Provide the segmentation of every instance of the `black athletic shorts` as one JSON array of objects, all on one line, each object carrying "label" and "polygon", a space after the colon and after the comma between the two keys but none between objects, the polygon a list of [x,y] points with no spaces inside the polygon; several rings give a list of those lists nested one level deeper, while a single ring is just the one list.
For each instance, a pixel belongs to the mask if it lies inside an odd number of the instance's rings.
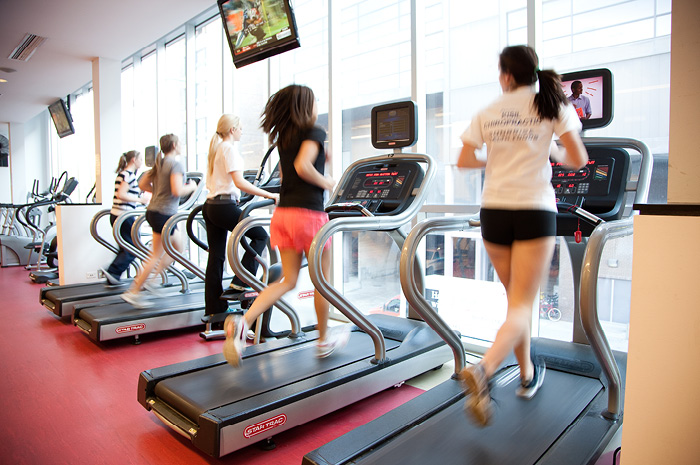
[{"label": "black athletic shorts", "polygon": [[482,208],[480,212],[481,232],[483,239],[489,242],[504,245],[509,245],[518,240],[527,240],[556,235],[556,213],[551,211],[535,210],[512,210],[486,209]]},{"label": "black athletic shorts", "polygon": [[[156,211],[146,210],[146,219],[152,229],[154,233],[162,234],[163,227],[167,221],[172,215],[167,215],[160,213]],[[171,230],[171,234],[172,236],[177,229],[177,226]]]}]

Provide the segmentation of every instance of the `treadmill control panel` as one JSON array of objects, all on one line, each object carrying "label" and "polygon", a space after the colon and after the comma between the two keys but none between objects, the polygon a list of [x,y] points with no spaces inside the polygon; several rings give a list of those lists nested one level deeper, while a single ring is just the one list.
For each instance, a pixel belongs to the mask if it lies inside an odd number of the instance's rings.
[{"label": "treadmill control panel", "polygon": [[552,162],[552,183],[555,193],[558,197],[567,196],[605,196],[609,193],[611,174],[613,172],[615,164],[615,159],[611,157],[602,157],[599,159],[589,159],[585,167],[578,170],[570,170],[561,163]]},{"label": "treadmill control panel", "polygon": [[357,167],[354,173],[351,173],[345,186],[333,200],[331,204],[351,203],[360,205],[370,212],[375,215],[397,214],[408,206],[413,198],[413,190],[421,184],[423,177],[423,172],[421,168],[416,162],[408,161],[397,161],[388,163],[372,164]]},{"label": "treadmill control panel", "polygon": [[[557,202],[576,205],[607,221],[621,218],[624,211],[624,199],[630,163],[630,156],[625,150],[618,148],[596,147],[586,147],[589,155],[589,160],[585,166],[578,170],[572,170],[559,163],[552,162],[552,178],[551,182],[555,192]],[[586,224],[571,213],[558,213],[557,218],[557,235],[571,235],[580,228],[584,235],[590,235],[593,229],[592,225]]]}]

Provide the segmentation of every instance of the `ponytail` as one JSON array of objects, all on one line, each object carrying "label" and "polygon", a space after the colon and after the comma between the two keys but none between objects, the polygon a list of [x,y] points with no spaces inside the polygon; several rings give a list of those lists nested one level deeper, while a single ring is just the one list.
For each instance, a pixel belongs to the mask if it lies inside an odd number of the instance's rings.
[{"label": "ponytail", "polygon": [[239,117],[231,114],[224,114],[219,118],[217,125],[217,131],[213,136],[210,143],[208,155],[208,176],[213,175],[215,155],[218,147],[222,141],[225,134],[229,133],[233,129],[237,129],[241,127],[241,121]]},{"label": "ponytail", "polygon": [[555,119],[559,117],[560,109],[563,104],[569,103],[561,87],[560,76],[552,70],[538,70],[537,74],[539,82],[539,91],[534,98],[534,101],[537,112],[542,119]]},{"label": "ponytail", "polygon": [[539,91],[534,98],[534,102],[537,113],[543,119],[556,119],[559,115],[560,107],[568,101],[561,87],[559,75],[552,70],[538,70],[539,62],[536,52],[531,47],[522,45],[505,47],[499,57],[499,67],[502,72],[511,74],[517,86],[530,86],[539,80]]},{"label": "ponytail", "polygon": [[174,150],[179,140],[177,136],[173,134],[166,134],[160,138],[160,151],[156,154],[153,166],[151,172],[151,179],[155,179],[156,176],[164,158],[165,154],[170,152]]},{"label": "ponytail", "polygon": [[141,154],[137,150],[132,150],[122,154],[119,160],[118,167],[115,173],[119,173],[124,170],[129,163]]},{"label": "ponytail", "polygon": [[214,163],[216,151],[222,140],[221,134],[217,131],[212,138],[210,143],[208,155],[208,176],[212,176],[214,167]]}]

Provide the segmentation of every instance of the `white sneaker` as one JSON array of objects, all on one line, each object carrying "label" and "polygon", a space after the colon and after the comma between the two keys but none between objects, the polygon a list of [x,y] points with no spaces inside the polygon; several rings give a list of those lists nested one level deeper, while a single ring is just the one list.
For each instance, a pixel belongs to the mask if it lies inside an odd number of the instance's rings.
[{"label": "white sneaker", "polygon": [[342,349],[347,343],[349,339],[351,330],[349,324],[344,324],[329,329],[325,341],[318,342],[316,348],[317,351],[316,356],[319,358],[325,358],[332,354],[334,351]]},{"label": "white sneaker", "polygon": [[121,294],[121,298],[126,302],[135,307],[140,309],[144,309],[152,307],[153,303],[145,299],[141,294],[132,292],[133,291],[128,291]]},{"label": "white sneaker", "polygon": [[163,297],[165,294],[161,285],[161,283],[154,279],[155,280],[148,280],[144,282],[143,286],[144,290],[145,290],[155,297]]},{"label": "white sneaker", "polygon": [[537,392],[542,385],[544,380],[546,369],[545,361],[542,357],[538,357],[533,363],[534,367],[532,380],[529,381],[521,380],[521,384],[516,390],[516,394],[517,396],[527,400],[531,399]]},{"label": "white sneaker", "polygon": [[116,286],[121,284],[121,282],[119,278],[111,274],[106,270],[104,268],[100,268],[100,269],[104,276],[108,285]]},{"label": "white sneaker", "polygon": [[244,317],[240,315],[229,315],[224,322],[224,330],[226,335],[226,339],[223,346],[223,355],[229,364],[237,368],[240,365],[242,352],[246,345],[246,339],[248,330],[248,326]]}]

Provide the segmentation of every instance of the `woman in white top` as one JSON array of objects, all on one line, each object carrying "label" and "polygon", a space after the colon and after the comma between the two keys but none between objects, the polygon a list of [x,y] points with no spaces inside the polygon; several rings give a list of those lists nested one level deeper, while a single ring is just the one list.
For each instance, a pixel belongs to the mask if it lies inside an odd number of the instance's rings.
[{"label": "woman in white top", "polygon": [[[499,330],[493,344],[479,364],[466,368],[461,375],[467,391],[466,409],[480,426],[488,424],[491,414],[491,404],[488,381],[508,354],[513,350],[520,368],[521,384],[516,394],[525,399],[531,399],[542,384],[545,372],[544,360],[530,360],[531,313],[541,280],[550,263],[554,248],[556,231],[556,199],[551,183],[550,156],[574,169],[582,168],[589,158],[579,135],[582,124],[562,91],[559,76],[553,70],[538,70],[538,57],[532,48],[524,46],[505,47],[499,57],[499,81],[504,94],[476,115],[461,137],[463,145],[457,165],[461,168],[486,168],[480,216],[483,243],[500,280],[505,287],[508,303],[506,320]],[[486,158],[477,157],[476,150],[481,148],[486,143]],[[552,140],[557,135],[566,150],[560,150]],[[539,80],[539,93],[532,88]]]},{"label": "woman in white top", "polygon": [[[277,201],[280,195],[259,188],[247,181],[243,175],[244,169],[243,160],[238,150],[237,143],[241,139],[242,127],[239,117],[225,113],[218,121],[217,130],[211,141],[208,156],[208,171],[206,185],[209,192],[203,208],[203,215],[206,225],[208,245],[209,249],[205,285],[205,314],[213,314],[227,311],[229,305],[220,299],[223,289],[222,281],[226,252],[227,233],[235,228],[242,212],[238,205],[242,191],[254,195]],[[248,230],[245,235],[259,256],[267,245],[268,235],[262,227],[255,227]],[[257,262],[254,254],[246,251],[242,260],[243,267],[255,275],[257,268]],[[232,280],[230,287],[236,290],[245,291],[245,283],[236,276]]]}]

